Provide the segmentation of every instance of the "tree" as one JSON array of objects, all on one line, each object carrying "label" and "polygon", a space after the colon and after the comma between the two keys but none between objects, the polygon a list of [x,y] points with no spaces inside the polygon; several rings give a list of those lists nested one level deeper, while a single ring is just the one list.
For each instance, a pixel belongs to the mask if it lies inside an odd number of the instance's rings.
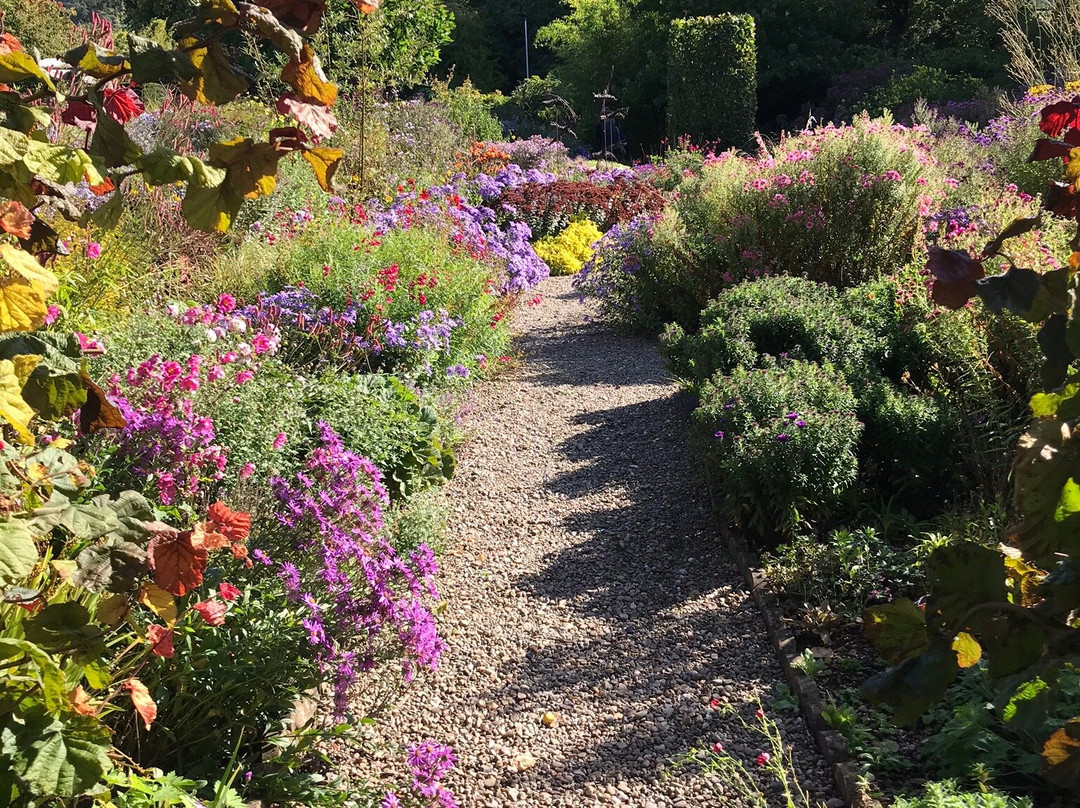
[{"label": "tree", "polygon": [[364,71],[368,69],[370,79],[377,87],[398,90],[424,83],[430,69],[439,61],[441,47],[450,41],[455,19],[442,0],[385,0],[378,14],[362,15],[349,0],[329,0],[321,29],[315,39],[315,47],[324,55],[323,66],[330,77],[344,86],[356,86],[361,82]]}]

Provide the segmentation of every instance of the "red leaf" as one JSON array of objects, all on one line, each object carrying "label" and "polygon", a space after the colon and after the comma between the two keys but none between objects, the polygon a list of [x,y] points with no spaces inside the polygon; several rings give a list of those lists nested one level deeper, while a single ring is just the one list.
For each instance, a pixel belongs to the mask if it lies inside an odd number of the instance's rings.
[{"label": "red leaf", "polygon": [[229,582],[221,582],[218,587],[219,593],[223,600],[232,602],[242,596],[242,592]]},{"label": "red leaf", "polygon": [[1050,105],[1044,108],[1041,113],[1042,117],[1038,127],[1052,138],[1057,138],[1064,132],[1072,128],[1080,126],[1080,95],[1068,101],[1064,100]]},{"label": "red leaf", "polygon": [[1057,215],[1068,218],[1073,218],[1080,214],[1080,209],[1077,204],[1078,200],[1072,185],[1060,182],[1054,182],[1049,184],[1043,194],[1043,208]]},{"label": "red leaf", "polygon": [[34,215],[21,203],[13,199],[0,204],[0,226],[4,231],[24,240],[31,239],[31,231],[34,221]]},{"label": "red leaf", "polygon": [[121,124],[125,124],[145,112],[145,107],[142,101],[130,87],[106,88],[103,92],[104,98],[103,105],[106,113]]},{"label": "red leaf", "polygon": [[1041,138],[1036,141],[1033,151],[1026,162],[1034,162],[1050,160],[1056,158],[1068,159],[1072,148],[1066,143],[1062,141],[1053,140]]},{"label": "red leaf", "polygon": [[939,305],[954,310],[962,307],[977,294],[977,288],[975,282],[985,276],[985,271],[981,262],[972,260],[969,267],[967,275],[956,280],[950,280],[936,279],[933,284],[931,295],[932,300]]},{"label": "red leaf", "polygon": [[160,529],[156,530],[148,548],[148,559],[154,574],[154,580],[162,588],[176,596],[183,596],[198,586],[202,581],[208,558],[208,551],[202,548],[197,548],[192,545],[190,532],[181,533],[165,525],[160,525]]},{"label": "red leaf", "polygon": [[286,116],[290,116],[309,129],[313,136],[313,141],[317,143],[332,136],[338,130],[338,121],[332,110],[327,106],[303,100],[292,94],[287,94],[278,99],[277,106],[278,112]]},{"label": "red leaf", "polygon": [[151,697],[147,688],[141,681],[135,678],[131,678],[124,683],[123,687],[130,692],[131,697],[134,707],[143,721],[148,731],[157,716],[157,705]]},{"label": "red leaf", "polygon": [[211,551],[229,546],[230,542],[228,537],[216,529],[216,525],[208,522],[198,522],[191,531],[191,543],[196,548]]},{"label": "red leaf", "polygon": [[310,35],[316,32],[320,25],[326,5],[325,0],[260,0],[260,5],[266,8],[284,24],[297,29],[306,35]]},{"label": "red leaf", "polygon": [[96,715],[97,710],[90,703],[90,697],[80,684],[74,688],[69,694],[69,699],[75,712],[81,715],[88,716]]},{"label": "red leaf", "polygon": [[81,100],[73,99],[68,101],[67,105],[61,113],[61,120],[65,123],[76,127],[85,132],[92,132],[96,125],[97,111],[90,103]]},{"label": "red leaf", "polygon": [[220,601],[212,600],[205,600],[195,604],[191,607],[197,611],[205,622],[210,625],[217,627],[225,624],[226,605]]},{"label": "red leaf", "polygon": [[0,55],[7,55],[15,51],[23,51],[24,49],[19,40],[13,35],[9,33],[3,33],[0,37]]},{"label": "red leaf", "polygon": [[174,656],[175,651],[173,641],[174,634],[172,629],[166,627],[159,624],[152,624],[147,627],[147,639],[150,641],[152,653],[163,658],[170,658]]},{"label": "red leaf", "polygon": [[248,513],[232,511],[222,502],[218,501],[211,506],[208,512],[209,518],[218,529],[222,533],[232,542],[241,542],[248,538],[251,530],[251,518]]}]

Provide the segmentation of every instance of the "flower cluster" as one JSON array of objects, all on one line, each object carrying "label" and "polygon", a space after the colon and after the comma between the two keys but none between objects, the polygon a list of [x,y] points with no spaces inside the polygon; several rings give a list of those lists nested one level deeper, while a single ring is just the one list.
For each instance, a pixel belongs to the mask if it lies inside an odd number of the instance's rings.
[{"label": "flower cluster", "polygon": [[344,448],[341,438],[325,423],[319,423],[320,445],[310,453],[303,470],[290,479],[276,478],[270,480],[278,503],[278,520],[307,542],[298,548],[312,557],[319,569],[315,580],[303,581],[301,571],[289,561],[278,564],[290,598],[305,605],[310,612],[303,622],[321,664],[334,667],[334,700],[339,715],[347,710],[349,688],[381,659],[399,655],[406,679],[411,679],[418,667],[434,668],[445,645],[436,632],[434,617],[421,601],[425,595],[435,595],[432,579],[437,569],[432,551],[422,544],[406,563],[383,536],[383,510],[389,501],[380,471],[369,461]]}]

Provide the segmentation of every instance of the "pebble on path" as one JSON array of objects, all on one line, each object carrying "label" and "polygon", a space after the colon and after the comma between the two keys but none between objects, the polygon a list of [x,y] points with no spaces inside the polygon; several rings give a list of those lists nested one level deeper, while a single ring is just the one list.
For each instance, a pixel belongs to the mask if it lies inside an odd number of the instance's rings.
[{"label": "pebble on path", "polygon": [[[672,771],[671,758],[720,741],[752,768],[762,741],[710,706],[711,699],[742,706],[757,694],[766,701],[781,676],[757,612],[715,533],[704,492],[693,476],[687,445],[689,403],[667,376],[654,340],[613,334],[590,323],[590,308],[580,305],[567,278],[551,278],[539,289],[545,299],[517,314],[523,365],[480,389],[467,425],[473,438],[462,450],[457,475],[444,492],[450,507],[448,544],[437,584],[449,604],[438,625],[449,646],[436,672],[418,679],[377,727],[381,742],[401,746],[430,737],[453,746],[460,762],[446,783],[465,808],[512,806],[625,806],[659,808],[744,805],[719,795],[699,773]],[[821,803],[834,797],[829,776],[800,720],[787,714],[776,717],[786,731],[803,784]]]}]

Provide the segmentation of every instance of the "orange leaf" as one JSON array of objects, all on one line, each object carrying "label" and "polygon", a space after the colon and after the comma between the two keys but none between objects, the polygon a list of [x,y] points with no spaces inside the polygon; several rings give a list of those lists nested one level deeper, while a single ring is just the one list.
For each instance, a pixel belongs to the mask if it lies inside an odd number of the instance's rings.
[{"label": "orange leaf", "polygon": [[21,202],[11,200],[0,204],[0,226],[4,231],[24,240],[30,239],[32,226],[34,222],[34,216]]},{"label": "orange leaf", "polygon": [[283,115],[290,116],[310,130],[316,143],[331,137],[337,130],[339,126],[338,120],[331,108],[323,104],[309,102],[292,94],[285,94],[279,98],[276,107],[278,112]]},{"label": "orange leaf", "polygon": [[224,502],[218,501],[209,508],[208,517],[218,529],[222,533],[232,542],[240,542],[248,538],[251,530],[251,516],[246,512],[237,512],[229,509]]},{"label": "orange leaf", "polygon": [[173,657],[175,652],[173,639],[174,635],[173,630],[159,624],[152,624],[147,627],[147,639],[150,641],[152,653],[163,658],[169,658]]},{"label": "orange leaf", "polygon": [[182,533],[163,525],[167,530],[156,531],[148,547],[148,560],[153,571],[155,582],[168,592],[178,597],[186,594],[201,584],[208,559],[208,550],[193,546],[190,532]]},{"label": "orange leaf", "polygon": [[74,688],[69,694],[69,699],[76,713],[86,716],[92,716],[96,714],[96,708],[90,705],[90,697],[80,684]]},{"label": "orange leaf", "polygon": [[335,103],[338,93],[337,86],[328,80],[322,70],[316,55],[309,44],[304,44],[300,60],[292,59],[285,66],[281,75],[282,81],[292,87],[298,96],[303,100],[322,104],[328,107]]},{"label": "orange leaf", "polygon": [[157,706],[145,685],[139,679],[131,678],[124,683],[123,687],[129,691],[134,706],[145,725],[148,731],[157,716]]},{"label": "orange leaf", "polygon": [[9,33],[3,33],[0,37],[0,55],[6,55],[16,51],[25,51],[20,41],[13,35]]},{"label": "orange leaf", "polygon": [[197,549],[211,551],[229,546],[230,542],[229,538],[221,532],[216,531],[214,523],[198,522],[191,531],[191,543]]},{"label": "orange leaf", "polygon": [[228,601],[232,601],[237,599],[242,596],[242,592],[236,587],[230,583],[224,581],[219,584],[218,591],[223,600]]},{"label": "orange leaf", "polygon": [[205,622],[212,626],[222,626],[225,622],[226,606],[223,602],[214,600],[205,600],[193,605],[192,608],[199,613]]}]

